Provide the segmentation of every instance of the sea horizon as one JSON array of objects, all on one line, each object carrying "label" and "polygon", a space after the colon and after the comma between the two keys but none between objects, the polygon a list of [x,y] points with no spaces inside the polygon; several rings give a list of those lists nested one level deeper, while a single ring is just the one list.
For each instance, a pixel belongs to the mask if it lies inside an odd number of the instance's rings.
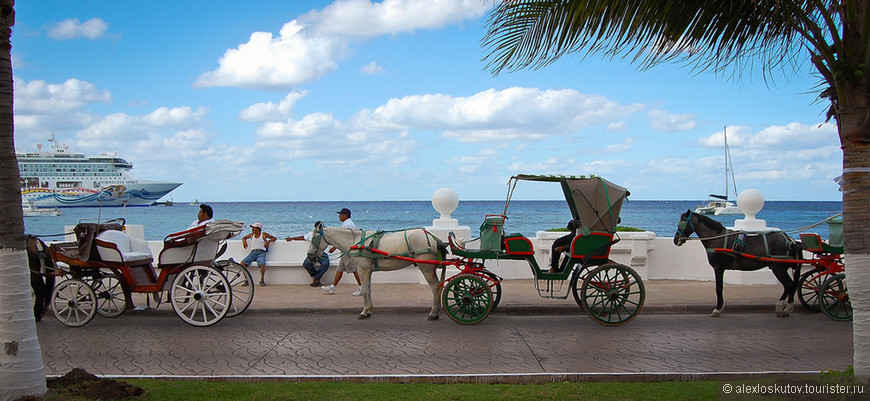
[{"label": "sea horizon", "polygon": [[[213,207],[216,219],[240,221],[248,225],[255,222],[264,224],[264,230],[280,238],[301,235],[310,231],[315,221],[322,221],[328,226],[340,226],[336,212],[344,207],[351,208],[353,221],[359,228],[388,231],[431,226],[440,215],[433,207],[430,200],[402,201],[259,201],[189,202],[173,201],[173,206],[90,208],[60,208],[64,215],[55,217],[25,217],[26,233],[37,235],[53,235],[66,233],[68,228],[80,222],[124,218],[128,224],[144,225],[146,240],[161,240],[168,234],[186,229],[196,218],[199,204],[207,203]],[[629,200],[623,204],[620,225],[654,232],[659,237],[669,237],[674,235],[679,216],[687,210],[692,210],[704,202],[695,200],[665,201]],[[512,200],[507,209],[505,231],[533,237],[540,231],[564,227],[571,216],[565,200]],[[815,224],[842,210],[842,201],[767,201],[757,217],[766,220],[768,226],[790,231]],[[479,236],[479,226],[487,215],[499,215],[505,212],[505,200],[460,200],[458,207],[451,215],[462,226],[470,227],[474,237]],[[727,226],[732,226],[735,220],[743,215],[713,216]],[[827,238],[828,229],[825,223],[811,230]]]}]

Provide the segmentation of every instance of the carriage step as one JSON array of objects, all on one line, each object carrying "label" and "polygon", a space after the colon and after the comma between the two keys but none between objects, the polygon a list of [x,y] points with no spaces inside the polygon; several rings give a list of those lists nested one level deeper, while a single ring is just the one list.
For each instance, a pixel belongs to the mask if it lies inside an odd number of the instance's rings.
[{"label": "carriage step", "polygon": [[540,277],[535,281],[535,285],[540,297],[554,299],[566,299],[570,293],[570,285],[567,285],[568,281],[561,279],[554,280],[552,279],[544,279]]}]

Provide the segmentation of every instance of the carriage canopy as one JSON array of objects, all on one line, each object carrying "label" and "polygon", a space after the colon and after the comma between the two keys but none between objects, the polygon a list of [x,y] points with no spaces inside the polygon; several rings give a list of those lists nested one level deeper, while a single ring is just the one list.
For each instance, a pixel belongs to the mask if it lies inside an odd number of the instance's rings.
[{"label": "carriage canopy", "polygon": [[581,219],[583,231],[613,233],[619,222],[619,216],[623,202],[630,194],[627,189],[612,183],[598,176],[526,175],[528,174],[519,174],[510,179],[508,201],[517,180],[555,182],[560,183],[564,194],[574,219]]}]

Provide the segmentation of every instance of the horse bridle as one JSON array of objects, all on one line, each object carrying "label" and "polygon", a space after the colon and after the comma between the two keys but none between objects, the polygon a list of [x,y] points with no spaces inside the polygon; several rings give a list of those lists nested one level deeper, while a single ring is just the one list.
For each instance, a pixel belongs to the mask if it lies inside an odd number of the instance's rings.
[{"label": "horse bridle", "polygon": [[[685,234],[686,227],[690,227],[693,232],[697,233],[694,227],[691,217],[694,212],[690,210],[685,220],[681,220],[678,224],[677,232],[676,232],[675,236],[679,236],[679,239],[683,241],[683,243],[687,240],[694,239]],[[723,234],[710,237],[706,237],[702,238],[699,235],[698,240],[708,240],[728,237],[735,234],[733,232],[729,233],[728,230]]]},{"label": "horse bridle", "polygon": [[[326,241],[324,231],[322,225],[316,229],[316,235],[312,238],[311,242],[315,249],[319,249],[321,241]],[[307,255],[309,260],[313,263],[317,257],[316,253],[315,254]]]},{"label": "horse bridle", "polygon": [[685,220],[681,219],[678,225],[676,234],[682,242],[680,243],[684,243],[686,239],[691,238],[685,234],[686,228],[689,227],[691,228],[692,232],[696,232],[692,221],[691,216],[693,212],[690,210],[688,215],[687,215]]}]

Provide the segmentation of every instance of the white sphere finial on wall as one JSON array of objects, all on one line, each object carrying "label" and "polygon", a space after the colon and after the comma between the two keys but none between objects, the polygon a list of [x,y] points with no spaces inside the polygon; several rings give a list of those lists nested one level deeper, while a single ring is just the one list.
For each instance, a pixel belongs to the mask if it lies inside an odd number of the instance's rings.
[{"label": "white sphere finial on wall", "polygon": [[451,213],[456,210],[459,204],[458,194],[450,188],[440,188],[433,193],[432,200],[433,208],[440,213],[440,218],[433,220],[433,225],[425,228],[443,241],[448,241],[448,236],[451,232],[455,234],[456,238],[466,240],[471,240],[471,228],[467,226],[459,226],[457,219],[451,217]]},{"label": "white sphere finial on wall", "polygon": [[440,188],[433,193],[432,200],[432,204],[436,211],[437,211],[441,214],[440,219],[445,220],[451,219],[451,214],[458,206],[459,202],[457,193],[453,190],[449,188]]},{"label": "white sphere finial on wall", "polygon": [[764,207],[764,198],[761,192],[755,189],[748,189],[741,192],[738,196],[737,200],[738,208],[743,212],[746,217],[745,219],[737,219],[734,223],[734,228],[739,230],[750,231],[761,231],[776,230],[775,228],[767,227],[765,220],[757,219],[756,214]]},{"label": "white sphere finial on wall", "polygon": [[755,189],[748,189],[741,192],[738,196],[737,201],[738,207],[745,215],[747,220],[755,220],[755,215],[764,207],[764,198],[761,192]]}]

